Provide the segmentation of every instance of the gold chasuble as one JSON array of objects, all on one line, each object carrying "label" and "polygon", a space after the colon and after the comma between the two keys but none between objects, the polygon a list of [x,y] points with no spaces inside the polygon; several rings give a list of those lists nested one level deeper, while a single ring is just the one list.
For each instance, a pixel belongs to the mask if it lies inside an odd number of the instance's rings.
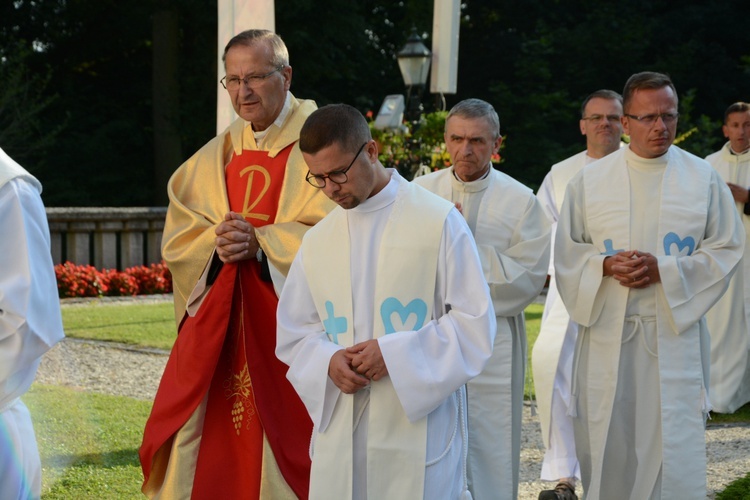
[{"label": "gold chasuble", "polygon": [[[215,498],[220,491],[222,497],[243,499],[307,497],[310,464],[308,448],[312,424],[302,403],[285,377],[287,367],[275,357],[275,313],[278,301],[272,282],[261,280],[261,265],[256,259],[251,259],[235,264],[225,264],[195,317],[186,316],[161,383],[150,421],[172,409],[178,415],[159,419],[173,422],[152,432],[170,433],[184,424],[188,434],[195,432],[199,438],[197,446],[175,434],[158,438],[144,436],[144,444],[153,441],[165,443],[154,453],[152,474],[166,477],[167,489],[154,491],[145,487],[144,493],[165,497]],[[271,224],[275,218],[292,143],[273,158],[264,151],[246,150],[232,158],[226,169],[226,184],[230,209],[245,216],[248,221],[258,227]],[[193,448],[191,452],[173,453],[184,446]],[[192,485],[183,483],[179,478],[192,476]],[[197,417],[204,408],[202,425]]]},{"label": "gold chasuble", "polygon": [[180,330],[166,367],[144,433],[140,454],[144,475],[143,491],[148,497],[207,499],[307,498],[310,472],[309,443],[313,427],[305,408],[286,377],[287,367],[275,357],[277,297],[272,282],[261,279],[261,264],[254,258],[233,264],[224,264],[196,311],[186,314],[186,301],[215,254],[215,228],[230,210],[243,215],[257,229],[256,234],[270,265],[285,275],[305,232],[329,211],[333,204],[303,179],[307,168],[296,145],[300,127],[315,108],[313,101],[298,101],[292,96],[290,113],[281,127],[271,127],[266,137],[264,150],[259,150],[247,124],[239,118],[224,132],[208,143],[176,171],[169,184],[170,205],[165,226],[163,254],[174,276],[176,316]]},{"label": "gold chasuble", "polygon": [[[216,254],[216,229],[230,210],[243,215],[252,225],[271,271],[285,277],[305,233],[334,207],[324,193],[305,182],[307,167],[297,144],[300,129],[309,115],[318,107],[311,100],[298,100],[289,93],[290,109],[282,124],[269,127],[260,148],[248,123],[240,118],[206,144],[175,171],[168,183],[169,207],[164,228],[162,255],[173,275],[175,318],[180,330],[169,357],[143,435],[143,442],[139,451],[144,480],[142,490],[148,497],[208,499],[307,498],[310,473],[309,446],[313,426],[302,402],[286,378],[287,367],[275,356],[277,299],[272,283],[261,279],[261,265],[254,257],[236,264],[224,264],[212,284],[202,279]],[[202,301],[188,301],[194,292]]]}]

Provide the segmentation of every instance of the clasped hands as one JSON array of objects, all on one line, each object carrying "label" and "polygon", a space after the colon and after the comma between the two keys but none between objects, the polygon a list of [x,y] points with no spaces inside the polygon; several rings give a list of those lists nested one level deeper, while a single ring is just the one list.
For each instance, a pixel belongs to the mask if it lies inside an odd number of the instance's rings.
[{"label": "clasped hands", "polygon": [[727,183],[728,186],[736,202],[739,202],[744,204],[750,202],[750,191],[745,187],[732,183]]},{"label": "clasped hands", "polygon": [[377,381],[389,374],[377,340],[373,339],[337,351],[331,358],[329,364],[328,375],[337,387],[344,393],[353,394],[370,384],[370,380]]},{"label": "clasped hands", "polygon": [[656,257],[649,253],[636,250],[632,250],[617,253],[611,256],[606,257],[603,264],[603,276],[610,276],[619,281],[622,286],[639,289],[644,288],[661,281]]},{"label": "clasped hands", "polygon": [[225,263],[230,263],[255,258],[260,247],[255,232],[254,226],[248,222],[240,215],[234,212],[230,212],[225,215],[224,221],[219,224],[215,230],[216,238],[216,252],[221,261]]}]

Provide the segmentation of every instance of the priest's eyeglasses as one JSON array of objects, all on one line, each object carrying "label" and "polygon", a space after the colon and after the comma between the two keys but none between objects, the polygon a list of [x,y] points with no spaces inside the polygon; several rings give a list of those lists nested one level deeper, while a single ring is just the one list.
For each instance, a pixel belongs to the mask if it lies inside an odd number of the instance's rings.
[{"label": "priest's eyeglasses", "polygon": [[662,113],[660,114],[651,114],[638,116],[629,114],[623,114],[627,117],[635,120],[649,126],[653,125],[660,117],[664,124],[670,124],[675,122],[679,116],[679,113]]},{"label": "priest's eyeglasses", "polygon": [[220,81],[220,82],[224,88],[230,91],[238,91],[242,82],[247,88],[254,89],[258,87],[269,77],[276,72],[281,70],[285,67],[281,65],[269,72],[261,75],[248,75],[243,78],[236,76],[224,76]]},{"label": "priest's eyeglasses", "polygon": [[620,115],[604,115],[597,114],[584,117],[583,116],[582,120],[586,120],[595,123],[605,120],[611,123],[620,123]]},{"label": "priest's eyeglasses", "polygon": [[307,182],[317,188],[324,188],[326,184],[326,179],[327,179],[336,184],[342,184],[346,183],[348,179],[347,174],[348,170],[353,166],[363,149],[367,145],[366,141],[359,149],[350,163],[347,167],[341,170],[333,171],[326,175],[315,175],[308,171],[306,178]]}]

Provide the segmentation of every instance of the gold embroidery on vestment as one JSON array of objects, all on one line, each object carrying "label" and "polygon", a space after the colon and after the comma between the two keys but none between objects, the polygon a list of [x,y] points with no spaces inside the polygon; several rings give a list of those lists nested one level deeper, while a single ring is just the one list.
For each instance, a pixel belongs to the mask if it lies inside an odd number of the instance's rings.
[{"label": "gold embroidery on vestment", "polygon": [[[252,382],[249,371],[246,354],[245,345],[244,308],[240,309],[240,324],[236,333],[237,337],[241,342],[235,342],[235,345],[239,344],[235,350],[233,357],[237,356],[241,356],[245,358],[241,369],[239,373],[234,373],[234,369],[230,368],[230,374],[223,384],[225,395],[227,399],[235,398],[231,413],[231,419],[236,433],[239,437],[244,422],[248,430],[256,413],[256,409],[252,387]],[[241,282],[240,280],[239,287],[241,299],[241,303],[244,304],[244,299]],[[234,367],[234,362],[230,362],[230,367]]]},{"label": "gold embroidery on vestment", "polygon": [[[242,215],[245,217],[251,217],[266,221],[270,220],[270,215],[251,212],[259,203],[270,187],[271,179],[269,172],[263,166],[257,165],[251,165],[241,170],[239,175],[242,177],[248,174]],[[250,198],[253,185],[253,181],[255,177],[255,172],[261,173],[263,177],[263,185],[261,190],[257,197],[251,202]]]}]

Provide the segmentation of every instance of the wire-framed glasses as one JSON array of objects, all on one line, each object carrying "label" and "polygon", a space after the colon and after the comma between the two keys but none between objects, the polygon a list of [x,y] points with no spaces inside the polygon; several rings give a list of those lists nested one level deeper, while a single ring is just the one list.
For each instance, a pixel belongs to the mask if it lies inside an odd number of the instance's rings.
[{"label": "wire-framed glasses", "polygon": [[653,125],[660,117],[664,124],[670,124],[676,121],[679,116],[679,113],[661,113],[659,114],[652,114],[642,115],[638,116],[630,114],[624,114],[624,116],[633,119],[646,125]]},{"label": "wire-framed glasses", "polygon": [[308,171],[306,178],[307,182],[317,188],[321,188],[325,187],[327,179],[336,184],[342,184],[346,183],[348,179],[347,174],[348,171],[353,165],[367,143],[366,141],[361,146],[348,166],[344,169],[331,172],[326,175],[315,175]]},{"label": "wire-framed glasses", "polygon": [[282,70],[285,66],[279,66],[269,72],[261,75],[248,75],[243,78],[236,76],[224,76],[220,81],[220,82],[224,88],[230,91],[235,91],[239,89],[242,82],[247,88],[255,89],[256,88],[271,75],[278,71]]}]

